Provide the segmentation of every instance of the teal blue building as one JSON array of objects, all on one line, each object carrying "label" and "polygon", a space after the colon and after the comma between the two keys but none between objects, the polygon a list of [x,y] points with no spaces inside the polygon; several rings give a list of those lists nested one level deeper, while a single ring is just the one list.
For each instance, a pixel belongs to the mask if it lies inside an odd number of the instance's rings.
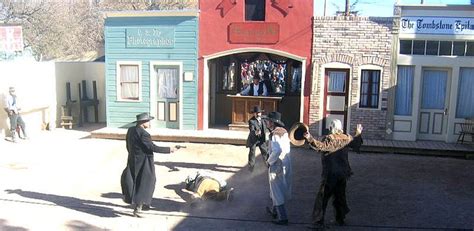
[{"label": "teal blue building", "polygon": [[198,48],[198,11],[134,11],[132,12],[106,12],[105,17],[105,69],[106,79],[105,83],[107,127],[129,127],[137,114],[148,111],[154,118],[152,127],[196,130],[197,126],[198,90],[197,66]]}]

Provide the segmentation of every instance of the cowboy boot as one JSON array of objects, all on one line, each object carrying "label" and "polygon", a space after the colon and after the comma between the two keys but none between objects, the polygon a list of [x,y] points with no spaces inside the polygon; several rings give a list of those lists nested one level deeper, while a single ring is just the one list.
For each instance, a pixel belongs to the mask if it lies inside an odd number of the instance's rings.
[{"label": "cowboy boot", "polygon": [[140,213],[141,213],[142,209],[142,205],[143,206],[140,202],[140,204],[136,204],[133,212],[133,216],[136,217],[140,218],[142,217]]}]

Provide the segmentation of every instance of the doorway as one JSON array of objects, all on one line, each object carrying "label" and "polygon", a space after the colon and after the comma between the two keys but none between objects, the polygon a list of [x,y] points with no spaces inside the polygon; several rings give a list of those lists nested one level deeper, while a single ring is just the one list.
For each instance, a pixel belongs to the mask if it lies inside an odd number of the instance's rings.
[{"label": "doorway", "polygon": [[152,113],[155,117],[154,124],[155,122],[156,127],[163,128],[179,129],[180,127],[180,89],[180,65],[152,65],[152,77],[150,93],[151,101],[150,101]]},{"label": "doorway", "polygon": [[420,111],[419,118],[418,139],[425,140],[445,140],[446,131],[447,131],[448,108],[450,91],[449,91],[451,82],[450,71],[445,69],[425,68],[427,69],[423,69],[422,77]]},{"label": "doorway", "polygon": [[345,133],[347,130],[348,98],[349,86],[349,69],[326,69],[325,74],[324,108],[323,110],[322,131],[323,135],[329,134],[329,126],[333,120],[338,119],[343,123]]}]

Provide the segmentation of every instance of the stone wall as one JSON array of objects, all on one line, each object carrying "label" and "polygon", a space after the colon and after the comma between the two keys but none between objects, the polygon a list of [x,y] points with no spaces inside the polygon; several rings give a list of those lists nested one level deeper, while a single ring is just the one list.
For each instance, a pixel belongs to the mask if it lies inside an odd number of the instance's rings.
[{"label": "stone wall", "polygon": [[[320,122],[323,117],[322,105],[324,98],[324,92],[322,86],[324,75],[325,65],[332,65],[327,68],[339,65],[349,66],[350,70],[350,83],[349,108],[350,132],[354,133],[356,124],[360,123],[364,125],[364,136],[368,138],[387,139],[387,134],[386,129],[390,127],[387,122],[388,92],[390,86],[391,70],[392,31],[393,18],[377,17],[367,17],[321,16],[314,18],[313,57],[314,73],[312,81],[312,89],[310,98],[310,129],[313,134],[320,134]],[[369,65],[376,66],[381,68],[381,85],[382,89],[379,109],[360,109],[358,105],[359,103],[360,84],[359,69],[364,65]]]}]

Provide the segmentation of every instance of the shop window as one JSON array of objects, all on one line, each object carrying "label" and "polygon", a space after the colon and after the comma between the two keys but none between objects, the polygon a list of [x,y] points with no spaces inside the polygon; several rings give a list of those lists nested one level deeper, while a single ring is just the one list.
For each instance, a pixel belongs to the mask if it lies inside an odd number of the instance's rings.
[{"label": "shop window", "polygon": [[245,20],[248,21],[265,21],[265,0],[245,0]]},{"label": "shop window", "polygon": [[413,89],[414,73],[414,66],[399,66],[398,68],[397,83],[395,91],[395,115],[410,116],[412,115]]},{"label": "shop window", "polygon": [[453,42],[453,55],[456,56],[464,56],[465,52],[466,42],[462,41],[461,42],[457,41],[458,42]]},{"label": "shop window", "polygon": [[222,66],[222,70],[221,72],[223,77],[221,81],[219,90],[220,92],[233,91],[237,88],[235,86],[236,80],[234,79],[238,76],[236,75],[237,71],[237,66],[236,62],[233,61],[228,64]]},{"label": "shop window", "polygon": [[426,41],[424,40],[416,40],[414,41],[413,42],[413,54],[416,55],[424,55],[425,53],[425,45]]},{"label": "shop window", "polygon": [[450,41],[440,41],[439,55],[442,56],[451,56],[452,54],[452,42]]},{"label": "shop window", "polygon": [[474,92],[471,87],[474,86],[474,68],[460,68],[460,75],[458,87],[458,93],[456,113],[456,118],[474,118]]},{"label": "shop window", "polygon": [[466,52],[466,56],[474,56],[474,42],[467,42]]},{"label": "shop window", "polygon": [[439,41],[427,41],[426,46],[426,55],[438,55],[439,45]]},{"label": "shop window", "polygon": [[410,54],[408,55],[412,54],[412,42],[414,41],[410,40],[400,40],[400,54]]},{"label": "shop window", "polygon": [[359,108],[378,108],[379,104],[379,100],[380,78],[380,70],[362,70],[361,75],[360,99],[359,104]]},{"label": "shop window", "polygon": [[140,87],[141,63],[133,62],[118,62],[117,65],[117,100],[122,101],[139,101],[141,96]]}]

